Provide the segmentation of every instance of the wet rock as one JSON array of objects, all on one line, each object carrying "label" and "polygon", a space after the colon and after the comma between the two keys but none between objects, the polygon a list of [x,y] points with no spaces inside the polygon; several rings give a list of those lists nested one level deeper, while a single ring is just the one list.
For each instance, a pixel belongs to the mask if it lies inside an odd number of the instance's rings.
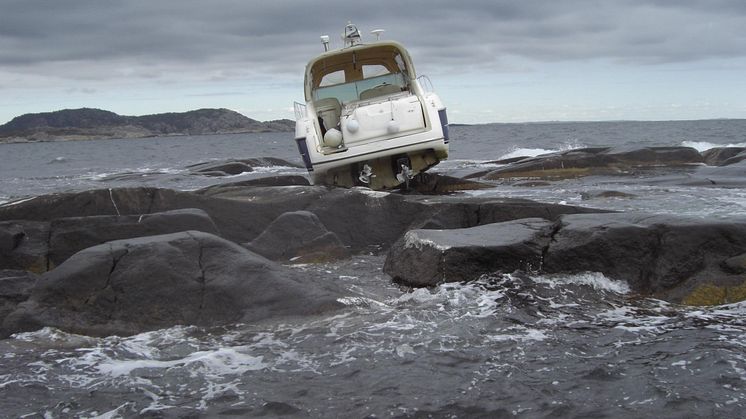
[{"label": "wet rock", "polygon": [[489,172],[485,174],[476,174],[469,177],[475,176],[490,180],[496,180],[510,178],[565,179],[594,175],[606,175],[623,173],[632,170],[663,166],[676,166],[703,162],[703,158],[695,149],[687,147],[645,147],[641,148],[594,148],[578,149],[543,155],[534,158],[524,159]]},{"label": "wet rock", "polygon": [[193,169],[193,173],[202,174],[208,176],[218,176],[239,175],[237,174],[252,172],[253,168],[241,162],[221,162],[223,163],[208,164],[203,166],[199,166]]},{"label": "wet rock", "polygon": [[719,266],[723,259],[743,253],[746,249],[746,219],[712,221],[663,215],[629,214],[616,214],[568,215],[561,218],[544,259],[543,271],[553,273],[566,273],[587,271],[600,272],[611,278],[624,280],[637,292],[656,295],[669,300],[678,301],[695,287],[707,283],[732,285],[738,279],[722,271]]},{"label": "wet rock", "polygon": [[542,254],[549,241],[552,222],[537,218],[530,218],[521,220],[490,224],[470,228],[453,230],[411,230],[392,246],[388,254],[383,270],[397,282],[413,286],[433,286],[443,282],[457,282],[475,279],[480,275],[497,271],[510,272],[517,270],[538,270],[541,266]]},{"label": "wet rock", "polygon": [[719,286],[708,283],[701,285],[696,288],[682,299],[682,304],[697,306],[709,306],[735,303],[746,300],[746,279],[742,283],[732,286]]},{"label": "wet rock", "polygon": [[9,314],[16,309],[18,304],[28,299],[30,293],[30,289],[37,279],[37,275],[26,271],[14,270],[0,270],[0,319],[4,319]]},{"label": "wet rock", "polygon": [[268,226],[266,230],[251,242],[245,245],[248,249],[272,260],[281,261],[292,261],[297,263],[322,262],[327,262],[349,257],[349,251],[335,234],[327,230],[315,214],[308,211],[296,211],[282,214]]},{"label": "wet rock", "polygon": [[193,165],[187,167],[192,173],[210,176],[218,176],[237,175],[242,173],[253,172],[255,167],[268,167],[279,166],[299,168],[302,167],[294,163],[291,163],[281,159],[268,157],[256,158],[234,160],[202,163]]},{"label": "wet rock", "polygon": [[218,229],[207,213],[202,210],[193,208],[139,215],[119,216],[106,216],[74,217],[57,219],[52,221],[49,243],[49,270],[60,264],[77,252],[96,245],[115,240],[172,233],[190,230],[194,230],[219,235]]},{"label": "wet rock", "polygon": [[9,253],[13,251],[21,245],[26,235],[22,225],[15,223],[4,223],[0,225],[0,253]]},{"label": "wet rock", "polygon": [[731,257],[723,261],[721,266],[725,270],[731,273],[738,274],[746,273],[746,253]]},{"label": "wet rock", "polygon": [[717,147],[702,152],[703,159],[706,164],[712,166],[722,166],[732,164],[746,159],[746,147]]},{"label": "wet rock", "polygon": [[584,200],[600,199],[609,198],[633,198],[637,195],[618,191],[608,190],[610,191],[591,191],[581,192],[581,199]]},{"label": "wet rock", "polygon": [[689,175],[684,179],[675,183],[687,186],[712,187],[746,187],[746,159],[726,165],[718,166],[705,166],[697,168],[695,172]]},{"label": "wet rock", "polygon": [[410,181],[409,186],[409,191],[413,191],[425,194],[442,194],[466,190],[475,190],[492,188],[494,186],[485,183],[433,173],[422,173]]},{"label": "wet rock", "polygon": [[372,191],[364,188],[330,188],[322,186],[268,186],[254,187],[217,188],[206,194],[155,188],[126,188],[40,196],[11,206],[0,206],[0,220],[25,219],[39,221],[49,221],[57,218],[105,215],[139,215],[185,208],[197,208],[205,211],[216,224],[222,237],[237,243],[250,242],[259,236],[271,222],[284,213],[301,210],[313,212],[327,229],[335,234],[352,252],[367,251],[371,246],[387,248],[411,228],[464,228],[478,225],[524,218],[538,217],[553,220],[561,214],[599,212],[593,209],[541,203],[518,199],[477,198],[468,196],[412,195]]},{"label": "wet rock", "polygon": [[[511,272],[516,269],[532,269],[545,273],[572,274],[586,272],[599,272],[610,278],[626,281],[635,292],[677,302],[681,301],[696,288],[706,284],[722,287],[738,287],[744,280],[743,276],[723,269],[723,261],[728,260],[735,266],[746,251],[746,219],[718,220],[712,221],[662,215],[611,213],[562,215],[550,228],[548,221],[520,220],[465,229],[427,231],[419,230],[410,231],[392,247],[386,262],[386,272],[397,280],[413,285],[432,285],[439,282],[475,279],[485,272]],[[494,256],[496,245],[498,254],[511,256]]]},{"label": "wet rock", "polygon": [[515,183],[511,186],[518,187],[543,187],[553,185],[549,182],[543,181],[524,181],[526,182],[521,182]]},{"label": "wet rock", "polygon": [[191,231],[164,235],[115,241],[92,247],[77,253],[55,269],[43,275],[32,289],[29,300],[21,304],[3,323],[3,334],[33,330],[47,326],[92,336],[127,335],[181,324],[211,326],[242,322],[254,322],[277,316],[316,314],[341,307],[337,300],[342,294],[335,285],[308,279],[301,280],[292,272],[231,242],[203,232]]},{"label": "wet rock", "polygon": [[195,191],[198,194],[207,196],[218,195],[225,195],[230,192],[235,191],[243,191],[249,187],[285,186],[311,186],[309,181],[305,176],[291,175],[284,176],[273,176],[260,178],[237,182],[225,183],[211,186]]},{"label": "wet rock", "polygon": [[222,237],[238,243],[252,240],[265,229],[267,225],[282,213],[304,208],[325,192],[326,188],[302,187],[268,187],[264,188],[246,188],[217,192],[211,196],[204,196],[196,193],[157,188],[124,188],[95,190],[73,193],[56,194],[40,196],[12,206],[0,206],[0,220],[24,219],[38,221],[47,221],[64,217],[83,217],[105,215],[139,215],[188,208],[198,208],[208,213],[221,232]]},{"label": "wet rock", "polygon": [[0,269],[15,269],[41,273],[47,271],[48,261],[48,242],[50,227],[48,222],[40,221],[17,220],[0,222]]}]

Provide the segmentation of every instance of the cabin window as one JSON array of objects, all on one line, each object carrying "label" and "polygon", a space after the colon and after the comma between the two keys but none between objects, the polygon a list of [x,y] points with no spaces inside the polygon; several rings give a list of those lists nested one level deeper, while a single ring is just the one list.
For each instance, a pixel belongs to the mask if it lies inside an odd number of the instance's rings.
[{"label": "cabin window", "polygon": [[371,65],[362,65],[363,78],[366,79],[383,75],[391,73],[384,65],[378,64]]},{"label": "cabin window", "polygon": [[345,74],[343,70],[339,70],[325,75],[322,78],[319,85],[321,87],[326,86],[330,86],[343,83],[345,82]]},{"label": "cabin window", "polygon": [[395,58],[394,58],[397,65],[402,73],[407,74],[407,70],[404,62],[403,59],[400,54],[396,54]]}]

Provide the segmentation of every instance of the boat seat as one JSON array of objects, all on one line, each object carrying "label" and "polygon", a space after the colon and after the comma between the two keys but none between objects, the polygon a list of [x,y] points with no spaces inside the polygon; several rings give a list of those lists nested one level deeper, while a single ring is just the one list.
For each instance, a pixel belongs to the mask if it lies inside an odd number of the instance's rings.
[{"label": "boat seat", "polygon": [[338,98],[326,98],[320,99],[314,102],[314,105],[318,116],[323,123],[322,134],[328,130],[335,127],[339,124],[341,111],[341,106]]},{"label": "boat seat", "polygon": [[369,89],[365,90],[359,94],[360,100],[366,100],[395,93],[399,93],[402,91],[400,86],[393,84],[382,84]]}]

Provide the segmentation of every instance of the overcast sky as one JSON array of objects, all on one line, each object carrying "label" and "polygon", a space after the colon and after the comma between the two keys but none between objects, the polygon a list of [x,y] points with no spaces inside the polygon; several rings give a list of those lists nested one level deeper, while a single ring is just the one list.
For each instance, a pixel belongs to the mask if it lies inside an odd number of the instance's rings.
[{"label": "overcast sky", "polygon": [[212,107],[227,107],[259,120],[292,118],[292,101],[303,99],[303,73],[306,62],[323,50],[318,35],[330,34],[336,47],[344,25],[351,19],[370,40],[369,30],[384,28],[384,38],[401,41],[411,51],[418,73],[428,75],[449,110],[450,120],[461,123],[566,120],[655,120],[725,118],[746,118],[746,1],[742,0],[502,1],[360,1],[141,0],[119,1],[91,0],[0,0],[0,125],[20,114],[92,106],[131,116]]}]

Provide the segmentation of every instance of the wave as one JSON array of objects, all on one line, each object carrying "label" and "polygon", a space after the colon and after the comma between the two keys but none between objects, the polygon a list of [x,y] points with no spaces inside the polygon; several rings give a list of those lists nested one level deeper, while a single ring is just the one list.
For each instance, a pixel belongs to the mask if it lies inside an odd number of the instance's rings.
[{"label": "wave", "polygon": [[713,148],[726,147],[746,147],[746,142],[725,144],[717,144],[704,141],[687,141],[681,141],[681,146],[695,148],[697,151],[702,152]]},{"label": "wave", "polygon": [[587,147],[586,145],[576,140],[572,140],[560,145],[557,149],[531,148],[526,148],[518,146],[513,146],[509,152],[501,156],[498,160],[501,160],[519,157],[535,157],[540,155],[554,153],[583,148]]},{"label": "wave", "polygon": [[563,286],[568,284],[572,284],[589,286],[596,290],[607,291],[622,294],[630,293],[630,287],[626,282],[609,279],[601,273],[595,272],[586,272],[572,275],[538,275],[533,277],[534,282],[546,284],[553,288],[557,286]]}]

